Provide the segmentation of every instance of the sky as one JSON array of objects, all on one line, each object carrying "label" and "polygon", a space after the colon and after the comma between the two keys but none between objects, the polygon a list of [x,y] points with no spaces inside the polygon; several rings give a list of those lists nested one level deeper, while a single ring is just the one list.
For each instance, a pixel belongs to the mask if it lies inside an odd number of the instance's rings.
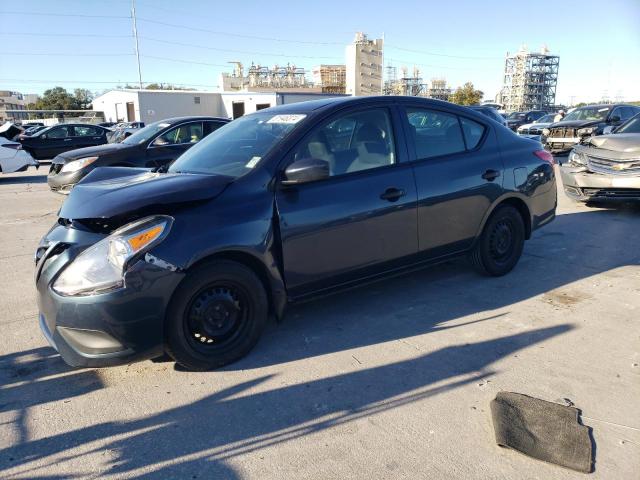
[{"label": "sky", "polygon": [[[431,2],[426,0],[393,1],[297,1],[135,0],[142,76],[143,83],[161,82],[179,84],[202,90],[216,90],[221,72],[233,70],[230,61],[240,61],[247,67],[253,62],[269,66],[291,63],[309,70],[320,63],[345,63],[345,48],[358,30],[373,38],[385,38],[384,62],[399,68],[417,66],[424,80],[442,76],[455,88],[469,81],[485,93],[485,99],[493,99],[502,86],[505,55],[525,45],[534,52],[544,46],[561,57],[556,102],[566,104],[603,99],[631,101],[640,99],[640,0],[537,0],[533,2],[452,0]],[[26,5],[12,0],[0,0],[0,38],[5,46],[0,52],[0,89],[36,94],[57,85],[70,89],[85,88],[97,93],[127,83],[136,85],[138,76],[131,16],[131,0],[30,0]]]}]

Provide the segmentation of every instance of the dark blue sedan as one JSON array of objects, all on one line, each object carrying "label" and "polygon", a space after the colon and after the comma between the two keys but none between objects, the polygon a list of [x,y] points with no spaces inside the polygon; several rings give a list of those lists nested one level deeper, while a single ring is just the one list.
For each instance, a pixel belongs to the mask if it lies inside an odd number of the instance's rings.
[{"label": "dark blue sedan", "polygon": [[203,370],[225,365],[247,354],[257,342],[271,313],[282,318],[287,304],[464,255],[480,273],[495,276],[507,274],[515,266],[532,231],[553,220],[557,204],[553,158],[536,142],[519,137],[505,127],[474,110],[439,101],[408,97],[364,97],[313,101],[271,108],[247,115],[218,129],[177,159],[165,173],[144,169],[109,167],[96,169],[79,182],[61,208],[57,222],[42,241],[36,253],[36,278],[41,329],[68,364],[79,366],[108,366],[158,356],[166,352],[188,369]]}]

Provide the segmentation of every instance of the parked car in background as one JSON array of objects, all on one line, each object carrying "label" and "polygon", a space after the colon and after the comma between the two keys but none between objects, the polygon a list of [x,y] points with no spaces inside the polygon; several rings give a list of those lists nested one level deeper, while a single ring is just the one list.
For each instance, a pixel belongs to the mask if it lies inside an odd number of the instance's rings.
[{"label": "parked car in background", "polygon": [[640,115],[636,115],[633,119],[623,125],[613,133],[608,135],[592,136],[582,144],[575,146],[569,155],[568,160],[561,168],[561,173],[564,190],[568,196],[580,202],[599,201],[619,201],[640,200]]},{"label": "parked car in background", "polygon": [[39,167],[39,163],[23,149],[20,143],[11,141],[0,135],[0,172],[7,173],[20,172],[25,170],[30,166]]},{"label": "parked car in background", "polygon": [[120,142],[137,131],[139,129],[144,128],[145,124],[144,122],[127,122],[123,123],[119,123],[112,128],[112,132],[108,136],[109,143],[116,143]]},{"label": "parked car in background", "polygon": [[53,158],[48,177],[48,184],[53,191],[67,194],[76,183],[95,168],[109,166],[157,168],[166,166],[203,138],[230,121],[222,118],[198,116],[194,117],[178,117],[157,122],[139,130],[119,143],[110,143],[96,147],[84,148],[64,153]]},{"label": "parked car in background", "polygon": [[620,133],[640,133],[640,112],[620,125],[616,126],[608,126],[603,129],[603,134]]},{"label": "parked car in background", "polygon": [[567,153],[576,145],[594,135],[601,135],[607,126],[618,126],[640,112],[640,107],[620,104],[604,104],[600,105],[593,105],[577,108],[565,116],[563,120],[552,124],[543,130],[543,134],[541,140],[546,149],[556,154]]},{"label": "parked car in background", "polygon": [[549,112],[542,110],[529,110],[531,111],[519,112],[513,112],[508,115],[506,119],[507,123],[507,127],[516,132],[519,127],[525,124],[531,123],[545,115]]},{"label": "parked car in background", "polygon": [[539,118],[533,122],[528,124],[525,124],[517,128],[517,134],[538,140],[539,140],[543,130],[545,128],[552,124],[554,120],[555,114],[548,114]]},{"label": "parked car in background", "polygon": [[473,106],[469,106],[471,109],[479,112],[492,119],[505,126],[508,124],[505,119],[495,108],[484,105],[475,105]]},{"label": "parked car in background", "polygon": [[22,134],[18,136],[18,140],[22,145],[24,150],[36,159],[50,159],[61,153],[71,150],[91,146],[99,145],[107,143],[106,135],[108,130],[102,127],[96,125],[82,124],[59,124],[41,130],[33,135],[26,135]]},{"label": "parked car in background", "polygon": [[26,129],[22,132],[22,135],[29,136],[33,135],[38,132],[48,127],[44,126],[32,126],[24,125],[22,126]]},{"label": "parked car in background", "polygon": [[[521,138],[479,113],[447,102],[414,97],[345,97],[282,105],[246,115],[223,126],[177,159],[165,173],[129,168],[96,168],[73,189],[59,211],[59,218],[36,249],[36,282],[40,324],[44,335],[69,365],[108,366],[158,356],[165,351],[185,367],[199,371],[222,366],[245,356],[257,342],[271,313],[281,318],[286,304],[467,254],[480,273],[493,276],[504,275],[514,268],[532,231],[555,219],[556,191],[553,157],[532,140]],[[124,141],[146,143],[155,123]]]}]

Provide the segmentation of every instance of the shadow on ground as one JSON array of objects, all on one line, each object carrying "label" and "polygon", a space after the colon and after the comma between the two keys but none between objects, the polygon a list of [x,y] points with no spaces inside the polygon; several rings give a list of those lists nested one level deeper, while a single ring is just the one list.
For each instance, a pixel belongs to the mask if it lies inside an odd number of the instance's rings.
[{"label": "shadow on ground", "polygon": [[19,184],[36,184],[47,183],[47,174],[41,175],[25,175],[21,177],[19,173],[11,174],[0,174],[0,185]]},{"label": "shadow on ground", "polygon": [[[425,353],[417,349],[415,358],[299,384],[251,393],[252,389],[269,379],[268,375],[219,391],[193,403],[124,422],[104,422],[40,439],[31,439],[25,430],[19,443],[0,452],[0,470],[10,468],[33,479],[62,457],[71,459],[110,450],[110,474],[131,477],[186,478],[196,474],[201,478],[238,478],[238,474],[225,463],[227,459],[455,389],[493,374],[492,364],[520,350],[569,332],[574,326],[563,324],[472,343],[459,343]],[[539,295],[555,293],[582,279],[617,268],[640,263],[640,252],[637,248],[619,249],[615,245],[636,245],[640,235],[640,217],[637,210],[591,210],[560,216],[527,244],[521,263],[512,274],[498,279],[475,276],[463,262],[455,262],[292,308],[283,324],[271,327],[255,351],[226,370],[257,368],[420,335],[443,329],[463,328],[469,323],[500,322],[505,315],[518,317],[517,303]],[[2,410],[19,412],[37,404],[82,394],[101,387],[91,370],[70,372],[57,365],[66,375],[47,384],[47,371],[26,373],[25,382],[2,388]],[[5,377],[20,368],[21,362],[11,356],[0,359]],[[35,354],[37,361],[60,362],[46,357],[53,352],[45,348],[20,355]],[[151,471],[141,475],[139,468]],[[458,320],[473,314],[473,319]]]}]

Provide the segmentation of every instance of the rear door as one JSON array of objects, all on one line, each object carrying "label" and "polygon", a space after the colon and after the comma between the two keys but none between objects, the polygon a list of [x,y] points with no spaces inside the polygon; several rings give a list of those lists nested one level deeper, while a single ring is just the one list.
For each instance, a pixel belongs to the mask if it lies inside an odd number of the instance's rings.
[{"label": "rear door", "polygon": [[432,258],[465,250],[470,247],[491,204],[500,196],[502,191],[503,167],[493,130],[482,122],[443,110],[407,105],[402,114],[408,136],[407,142],[415,173],[418,199],[418,218],[419,248],[427,257]]},{"label": "rear door", "polygon": [[42,138],[38,154],[38,158],[52,158],[59,154],[74,148],[73,143],[73,127],[68,125],[61,125],[54,127],[46,133],[46,138]]},{"label": "rear door", "polygon": [[397,118],[397,111],[384,107],[368,107],[339,113],[319,125],[303,139],[281,168],[300,159],[313,158],[329,162],[330,177],[324,180],[293,186],[279,186],[276,194],[285,278],[291,296],[297,296],[368,276],[404,263],[409,257],[417,252],[416,189],[411,165],[406,162],[406,148],[391,118]]},{"label": "rear door", "polygon": [[73,127],[74,132],[73,139],[74,148],[79,148],[99,145],[103,143],[102,129],[91,125],[77,125]]},{"label": "rear door", "polygon": [[195,121],[181,124],[172,128],[155,138],[147,148],[147,159],[148,166],[158,167],[167,165],[203,138],[204,130],[202,121]]}]

